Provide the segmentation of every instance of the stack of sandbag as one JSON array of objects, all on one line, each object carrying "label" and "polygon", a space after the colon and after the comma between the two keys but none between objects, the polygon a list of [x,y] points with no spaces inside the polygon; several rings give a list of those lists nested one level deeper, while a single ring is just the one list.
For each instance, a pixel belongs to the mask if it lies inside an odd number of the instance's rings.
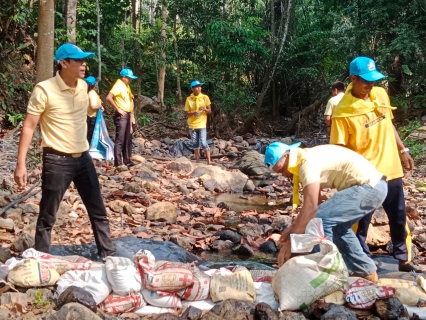
[{"label": "stack of sandbag", "polygon": [[[135,254],[134,260],[139,269],[142,281],[142,296],[148,305],[135,311],[138,315],[143,315],[155,313],[170,312],[182,307],[182,300],[184,300],[186,305],[191,302],[196,301],[207,301],[210,294],[210,276],[198,269],[195,264],[166,261],[156,261],[152,253],[147,250],[143,250]],[[205,308],[211,308],[214,304],[206,302]]]},{"label": "stack of sandbag", "polygon": [[7,274],[7,281],[16,286],[27,288],[49,286],[55,285],[60,276],[58,272],[53,268],[45,264],[34,259],[24,259],[20,263],[15,265]]},{"label": "stack of sandbag", "polygon": [[131,312],[146,305],[146,303],[140,292],[142,288],[141,281],[141,277],[133,261],[127,258],[121,257],[107,257],[105,264],[107,278],[112,288],[113,293],[109,295],[101,304],[101,309],[106,312],[116,314],[127,312]]},{"label": "stack of sandbag", "polygon": [[394,296],[396,291],[393,287],[387,286],[378,285],[371,282],[362,278],[360,278],[353,282],[348,289],[345,294],[345,298],[348,303],[352,308],[359,309],[371,309],[375,304],[376,300],[388,298]]},{"label": "stack of sandbag", "polygon": [[321,219],[315,218],[308,223],[305,234],[301,235],[297,234],[291,234],[291,249],[293,253],[311,252],[314,246],[319,244],[320,248],[320,252],[306,255],[293,257],[284,263],[274,276],[272,280],[272,287],[279,300],[279,306],[281,310],[297,310],[305,308],[316,300],[336,291],[343,289],[348,280],[348,272],[342,257],[337,248],[333,243],[325,238]]}]

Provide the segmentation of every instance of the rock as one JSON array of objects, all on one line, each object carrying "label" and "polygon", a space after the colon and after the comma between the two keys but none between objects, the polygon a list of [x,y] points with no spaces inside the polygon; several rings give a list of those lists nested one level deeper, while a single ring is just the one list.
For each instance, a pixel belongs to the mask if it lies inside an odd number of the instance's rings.
[{"label": "rock", "polygon": [[126,192],[131,192],[137,194],[143,192],[143,188],[140,183],[134,182],[129,182],[131,183],[127,183],[124,185],[122,190]]},{"label": "rock", "polygon": [[234,246],[234,244],[232,241],[228,240],[215,240],[212,245],[212,249],[216,250],[221,251],[231,250]]},{"label": "rock", "polygon": [[154,172],[148,169],[142,169],[144,170],[140,170],[137,174],[137,176],[141,178],[142,180],[147,181],[158,181],[158,177],[157,173]]},{"label": "rock", "polygon": [[375,211],[372,217],[372,222],[374,226],[381,225],[388,225],[389,223],[389,221],[386,213],[383,208],[383,207],[378,208],[380,209],[375,210]]},{"label": "rock", "polygon": [[4,217],[8,219],[12,219],[15,223],[23,221],[22,220],[22,213],[23,213],[22,209],[18,208],[10,208],[12,209],[8,209],[4,214]]},{"label": "rock", "polygon": [[411,134],[407,137],[413,140],[418,140],[425,141],[426,139],[426,126],[423,126],[419,128],[410,133]]},{"label": "rock", "polygon": [[178,245],[186,250],[191,251],[196,242],[196,241],[194,238],[181,236],[172,236],[171,238],[170,236],[170,241]]},{"label": "rock", "polygon": [[113,200],[115,201],[111,201],[106,205],[113,211],[119,213],[123,213],[123,207],[127,204],[128,204],[127,202],[120,200]]},{"label": "rock", "polygon": [[34,247],[35,241],[34,237],[30,234],[26,233],[21,233],[17,240],[14,242],[11,248],[13,250],[18,252],[22,252],[30,248]]},{"label": "rock", "polygon": [[131,159],[133,162],[144,163],[146,160],[143,156],[139,155],[132,155]]},{"label": "rock", "polygon": [[281,311],[279,315],[279,320],[306,320],[306,319],[303,315],[303,314],[295,312],[289,311]]},{"label": "rock", "polygon": [[6,219],[0,218],[0,229],[3,229],[7,231],[13,231],[14,229],[15,222],[11,219]]},{"label": "rock", "polygon": [[259,236],[263,236],[267,231],[273,229],[268,225],[265,224],[261,225],[257,225],[249,226],[245,226],[239,229],[239,233],[244,236],[253,236],[251,237]]},{"label": "rock", "polygon": [[218,144],[217,145],[218,148],[221,149],[225,149],[228,145],[228,143],[231,144],[227,141],[223,140],[219,140]]},{"label": "rock", "polygon": [[150,141],[154,147],[159,148],[161,147],[161,142],[157,140],[154,139]]},{"label": "rock", "polygon": [[203,185],[206,190],[210,191],[214,191],[217,184],[217,181],[214,179],[209,179],[204,181],[203,180]]},{"label": "rock", "polygon": [[257,139],[255,137],[251,137],[250,139],[249,137],[247,141],[249,145],[256,145],[257,143]]},{"label": "rock", "polygon": [[246,301],[241,301],[232,299],[228,299],[217,303],[213,308],[202,317],[202,320],[247,320],[253,318],[255,308],[254,304]]},{"label": "rock", "polygon": [[129,216],[130,216],[135,213],[135,209],[128,203],[126,203],[123,207],[123,213]]},{"label": "rock", "polygon": [[249,215],[242,218],[241,223],[245,224],[249,223],[256,224],[258,223],[258,219],[255,216]]},{"label": "rock", "polygon": [[254,255],[254,251],[253,250],[249,245],[245,244],[243,244],[233,249],[233,252],[239,256],[247,256],[249,257]]},{"label": "rock", "polygon": [[237,245],[240,244],[242,236],[236,232],[229,230],[221,230],[217,232],[212,236],[220,237],[218,238],[221,240],[225,240],[223,241],[229,240],[233,242],[233,243]]},{"label": "rock", "polygon": [[197,190],[200,186],[200,184],[196,182],[188,182],[186,186],[188,189],[192,189]]},{"label": "rock", "polygon": [[192,172],[193,168],[191,161],[188,158],[184,157],[180,157],[172,161],[165,165],[167,169],[175,171],[181,171]]},{"label": "rock", "polygon": [[240,143],[244,141],[242,140],[244,140],[242,136],[236,136],[231,139],[237,143]]},{"label": "rock", "polygon": [[402,319],[400,318],[405,317],[409,318],[409,317],[403,305],[398,298],[394,297],[378,300],[376,300],[375,305],[377,314],[383,319],[391,320]]},{"label": "rock", "polygon": [[146,220],[153,221],[165,221],[168,223],[176,223],[177,219],[177,209],[173,203],[169,202],[158,202],[148,207],[146,211]]},{"label": "rock", "polygon": [[71,286],[64,290],[58,298],[58,308],[63,308],[61,307],[65,305],[71,303],[78,303],[84,306],[89,309],[95,313],[97,312],[97,305],[92,295],[87,291],[82,288],[75,286]]},{"label": "rock", "polygon": [[183,185],[179,185],[178,188],[179,191],[186,195],[190,194],[192,191],[187,188],[187,186]]},{"label": "rock", "polygon": [[103,320],[89,309],[81,304],[73,302],[74,303],[69,303],[63,306],[55,313],[50,313],[46,315],[45,320],[99,320]]},{"label": "rock", "polygon": [[9,199],[6,197],[8,196],[0,195],[0,208],[3,208],[10,203]]},{"label": "rock", "polygon": [[164,313],[162,314],[161,314],[155,318],[153,319],[158,320],[181,320],[182,318],[178,316],[171,313]]},{"label": "rock", "polygon": [[191,306],[190,307],[186,309],[184,313],[181,315],[180,319],[183,320],[196,320],[200,319],[200,318],[203,313],[203,311],[195,307]]},{"label": "rock", "polygon": [[383,246],[387,244],[390,240],[390,234],[389,227],[388,225],[378,226],[374,226],[370,224],[369,230],[366,241],[369,246]]},{"label": "rock", "polygon": [[5,305],[13,303],[17,303],[23,305],[21,306],[25,306],[30,302],[33,300],[25,293],[17,292],[6,292],[1,295],[0,299],[0,303],[1,305]]},{"label": "rock", "polygon": [[[237,193],[241,193],[248,179],[246,175],[238,171],[232,172],[224,170],[218,166],[209,166],[198,162],[196,169],[191,173],[191,177],[198,178],[202,177],[204,175],[209,175],[211,179],[215,179],[219,185],[222,189],[225,185],[227,190]],[[204,181],[209,179],[203,179]]]},{"label": "rock", "polygon": [[292,219],[290,216],[285,215],[281,216],[275,217],[273,221],[270,226],[271,226],[273,232],[274,231],[281,232],[288,228],[292,223]]},{"label": "rock", "polygon": [[273,309],[267,304],[263,302],[261,302],[256,305],[254,313],[254,320],[277,320],[279,319],[277,315]]},{"label": "rock", "polygon": [[267,253],[277,253],[278,251],[278,249],[273,241],[266,241],[260,245],[259,250],[260,252]]},{"label": "rock", "polygon": [[247,181],[246,185],[245,185],[243,190],[246,191],[253,192],[256,188],[252,180],[247,180]]},{"label": "rock", "polygon": [[337,305],[333,304],[330,304],[327,308],[323,308],[326,312],[322,315],[320,319],[323,320],[334,320],[332,319],[339,320],[343,320],[341,319],[350,320],[358,320],[357,315],[353,312],[349,310],[348,310],[342,306]]},{"label": "rock", "polygon": [[44,300],[48,300],[52,299],[54,295],[52,291],[50,289],[44,288],[38,288],[36,289],[29,289],[26,291],[26,295],[30,298],[33,299],[37,296],[35,295],[41,295],[41,296]]},{"label": "rock", "polygon": [[233,164],[232,169],[238,169],[245,174],[251,177],[261,178],[265,178],[270,177],[271,171],[264,163],[264,157],[265,156],[254,150],[246,151],[243,156]]},{"label": "rock", "polygon": [[22,204],[19,204],[15,207],[22,209],[22,212],[25,213],[34,213],[38,214],[40,210],[39,206],[35,204],[29,203],[24,203],[26,204],[20,203]]},{"label": "rock", "polygon": [[6,261],[12,257],[8,249],[1,247],[0,248],[0,261],[1,263],[5,263]]}]

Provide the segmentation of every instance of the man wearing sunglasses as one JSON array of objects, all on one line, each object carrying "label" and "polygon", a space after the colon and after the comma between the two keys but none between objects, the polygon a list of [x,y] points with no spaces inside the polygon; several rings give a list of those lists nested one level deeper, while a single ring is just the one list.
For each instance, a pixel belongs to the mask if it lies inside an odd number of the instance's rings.
[{"label": "man wearing sunglasses", "polygon": [[24,187],[27,181],[26,158],[36,125],[40,122],[43,152],[42,185],[42,197],[40,203],[40,211],[36,226],[35,241],[35,249],[42,252],[50,253],[51,247],[51,232],[56,220],[56,214],[63,196],[72,181],[75,185],[86,208],[88,213],[98,251],[101,258],[115,255],[116,250],[110,236],[110,229],[106,211],[101,194],[98,178],[92,159],[88,152],[89,146],[87,139],[87,125],[86,120],[89,103],[86,83],[83,79],[85,75],[86,65],[85,59],[93,57],[94,53],[83,51],[74,44],[67,43],[59,47],[55,54],[55,59],[58,65],[58,71],[55,76],[36,85],[30,98],[27,108],[27,113],[22,130],[19,144],[17,166],[14,175],[15,180],[19,187]]},{"label": "man wearing sunglasses", "polygon": [[[411,234],[406,222],[406,210],[402,180],[403,174],[402,161],[406,170],[412,170],[414,166],[413,160],[409,154],[409,150],[403,144],[392,122],[393,116],[392,112],[395,108],[390,106],[390,99],[386,92],[383,88],[375,86],[375,82],[384,78],[383,74],[377,71],[375,62],[369,57],[358,57],[350,63],[349,69],[351,82],[347,88],[344,96],[333,112],[330,139],[330,143],[345,146],[362,155],[372,163],[381,173],[387,177],[388,185],[388,194],[382,206],[388,216],[391,238],[393,246],[393,256],[399,260],[399,271],[410,271],[425,272],[424,268],[411,262]],[[366,243],[368,229],[373,213],[372,212],[358,222],[356,234],[365,252],[369,255],[370,251]]]}]

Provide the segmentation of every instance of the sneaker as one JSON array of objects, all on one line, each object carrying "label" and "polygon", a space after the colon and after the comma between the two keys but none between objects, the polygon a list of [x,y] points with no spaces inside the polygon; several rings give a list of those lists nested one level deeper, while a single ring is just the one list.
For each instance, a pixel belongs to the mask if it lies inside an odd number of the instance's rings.
[{"label": "sneaker", "polygon": [[376,271],[374,271],[374,272],[368,275],[364,276],[360,275],[356,273],[353,273],[349,276],[354,277],[360,277],[365,279],[371,282],[376,283],[379,281],[378,276]]},{"label": "sneaker", "polygon": [[411,262],[405,264],[399,265],[399,271],[404,272],[410,272],[414,271],[417,273],[426,273],[426,265],[418,265],[418,264],[411,261]]}]

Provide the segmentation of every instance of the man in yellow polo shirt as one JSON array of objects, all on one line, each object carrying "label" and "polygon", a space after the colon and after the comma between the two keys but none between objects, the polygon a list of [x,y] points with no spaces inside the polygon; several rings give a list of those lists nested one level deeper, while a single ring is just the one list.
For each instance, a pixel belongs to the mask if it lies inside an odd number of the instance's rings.
[{"label": "man in yellow polo shirt", "polygon": [[115,166],[120,166],[124,164],[128,167],[134,166],[134,162],[131,162],[132,148],[133,119],[132,115],[133,109],[133,95],[130,86],[131,81],[137,78],[129,68],[125,68],[120,73],[120,78],[115,83],[105,99],[115,108],[114,122],[116,127],[116,132],[114,150],[114,160]]},{"label": "man in yellow polo shirt", "polygon": [[[351,81],[342,99],[333,112],[330,143],[344,146],[362,155],[367,159],[383,174],[387,177],[388,185],[388,195],[383,203],[383,207],[389,219],[390,233],[393,246],[393,256],[399,260],[399,271],[416,271],[423,272],[425,268],[414,264],[411,260],[411,237],[406,221],[406,210],[402,180],[403,175],[402,160],[407,170],[412,170],[414,165],[413,160],[409,154],[409,150],[403,144],[392,122],[393,116],[389,98],[384,89],[374,86],[375,82],[386,77],[376,70],[375,62],[371,58],[365,57],[358,57],[350,63],[349,69]],[[367,234],[373,211],[358,223],[357,235],[366,253],[370,254],[366,241]]]},{"label": "man in yellow polo shirt", "polygon": [[[375,263],[364,252],[351,227],[355,223],[373,210],[378,209],[387,195],[387,185],[384,177],[368,160],[347,148],[331,145],[324,145],[303,149],[299,148],[300,143],[290,145],[274,142],[266,148],[264,164],[271,166],[273,171],[289,178],[293,177],[294,188],[293,197],[293,205],[297,205],[299,201],[298,192],[299,182],[303,187],[303,205],[299,214],[293,224],[282,232],[280,240],[282,246],[278,258],[278,265],[281,266],[291,255],[290,234],[303,234],[309,221],[315,217],[322,218],[325,236],[335,243],[345,262],[350,274],[362,277],[374,282],[378,280]],[[319,205],[321,188],[336,188],[338,192],[328,200]]]},{"label": "man in yellow polo shirt", "polygon": [[55,55],[59,70],[54,77],[39,83],[35,87],[30,98],[19,144],[17,166],[14,175],[15,180],[19,187],[25,187],[27,180],[26,157],[36,126],[40,122],[43,152],[42,187],[42,197],[40,203],[40,211],[36,226],[35,241],[35,249],[42,252],[50,253],[51,245],[51,232],[56,219],[56,214],[63,196],[70,184],[74,183],[87,210],[91,223],[98,252],[101,258],[114,255],[116,251],[110,236],[110,229],[106,211],[100,191],[99,181],[91,157],[88,152],[87,129],[86,119],[89,102],[86,83],[83,79],[85,75],[86,65],[85,59],[95,56],[90,52],[84,52],[74,44],[67,43],[58,48]]}]

